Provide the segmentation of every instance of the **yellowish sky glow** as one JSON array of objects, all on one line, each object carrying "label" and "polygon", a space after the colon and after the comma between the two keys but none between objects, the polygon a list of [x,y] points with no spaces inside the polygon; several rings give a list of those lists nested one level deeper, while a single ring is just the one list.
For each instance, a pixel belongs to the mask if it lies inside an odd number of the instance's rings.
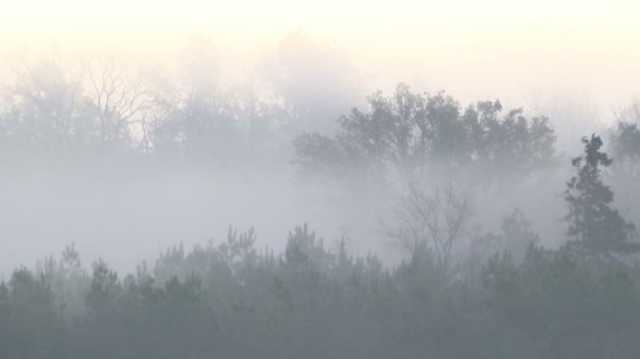
[{"label": "yellowish sky glow", "polygon": [[640,1],[516,0],[463,0],[417,1],[395,0],[382,1],[338,0],[310,1],[282,0],[249,1],[245,0],[215,1],[185,0],[118,0],[102,1],[80,0],[8,1],[0,17],[1,48],[34,48],[41,46],[99,49],[112,48],[131,53],[151,54],[183,43],[185,37],[196,33],[209,35],[220,47],[233,47],[245,53],[272,46],[291,30],[302,30],[346,50],[355,63],[371,73],[385,71],[393,81],[411,79],[470,96],[482,96],[492,91],[527,91],[522,88],[580,87],[596,96],[606,93],[626,101],[640,92]]}]

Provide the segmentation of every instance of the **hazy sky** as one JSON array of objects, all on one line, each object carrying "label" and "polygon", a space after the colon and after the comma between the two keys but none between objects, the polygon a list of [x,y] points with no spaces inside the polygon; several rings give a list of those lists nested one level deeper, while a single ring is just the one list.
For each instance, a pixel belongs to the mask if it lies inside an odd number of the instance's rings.
[{"label": "hazy sky", "polygon": [[367,88],[384,87],[399,81],[405,81],[426,89],[445,89],[464,100],[491,97],[511,98],[519,102],[530,102],[532,97],[570,96],[596,102],[604,112],[620,106],[640,94],[640,2],[556,0],[521,1],[505,0],[461,1],[354,1],[334,0],[314,1],[276,0],[269,1],[129,0],[98,1],[84,0],[34,1],[23,0],[4,7],[0,18],[1,46],[6,51],[31,51],[41,48],[71,51],[123,51],[133,58],[161,57],[184,45],[186,38],[195,34],[205,34],[228,53],[248,61],[272,48],[290,31],[304,31],[320,41],[342,49],[367,81]]},{"label": "hazy sky", "polygon": [[[406,1],[401,0],[375,1],[324,0],[320,1],[276,0],[249,1],[145,0],[5,0],[0,12],[0,88],[4,86],[2,74],[9,74],[12,68],[5,63],[22,63],[22,56],[55,56],[75,60],[79,55],[114,54],[144,63],[176,61],[193,36],[205,37],[215,44],[225,66],[254,65],[277,49],[280,41],[292,32],[303,32],[318,45],[333,49],[311,53],[346,58],[363,83],[362,95],[378,88],[388,89],[399,81],[407,82],[420,90],[445,90],[464,102],[498,98],[551,117],[561,141],[580,147],[578,138],[588,133],[583,121],[601,118],[640,95],[640,2],[554,0]],[[292,228],[262,213],[267,212],[299,224],[309,217],[322,227],[320,211],[302,214],[296,203],[265,197],[263,203],[278,202],[279,208],[266,210],[246,204],[257,212],[251,215],[239,207],[246,206],[228,193],[240,192],[249,204],[253,199],[244,188],[232,192],[225,187],[203,196],[177,180],[152,186],[118,188],[119,197],[87,187],[94,197],[83,195],[65,196],[44,183],[39,192],[29,189],[9,194],[0,210],[13,216],[7,233],[19,233],[24,240],[12,240],[13,250],[6,251],[4,265],[19,252],[38,256],[62,245],[59,240],[44,246],[32,244],[46,237],[65,239],[85,238],[84,248],[94,245],[96,253],[115,243],[108,240],[130,241],[126,233],[155,240],[140,243],[139,250],[148,254],[180,239],[197,241],[213,230],[224,229],[228,224],[243,225],[242,218],[257,225],[259,233],[269,235],[268,222],[282,232]],[[147,212],[127,201],[133,194],[144,197],[179,202],[176,206],[157,204]],[[293,80],[307,87],[318,87],[327,72],[319,71],[313,76],[303,65],[302,76]],[[339,68],[343,62],[312,58],[315,67]],[[221,215],[217,203],[235,203],[239,208]],[[137,260],[141,254],[132,252],[115,263]],[[334,210],[326,223],[338,223],[334,216],[348,217]],[[34,218],[46,218],[37,226],[28,226]],[[118,225],[105,224],[103,218],[115,218]],[[77,213],[91,217],[82,221],[75,221]],[[274,196],[279,192],[269,187],[263,192]],[[27,192],[32,201],[22,199]],[[296,213],[288,217],[281,213]]]}]

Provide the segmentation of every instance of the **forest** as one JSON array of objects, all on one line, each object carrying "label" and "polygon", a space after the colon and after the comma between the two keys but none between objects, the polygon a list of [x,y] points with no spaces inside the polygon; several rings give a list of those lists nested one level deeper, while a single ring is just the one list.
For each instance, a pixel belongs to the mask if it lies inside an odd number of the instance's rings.
[{"label": "forest", "polygon": [[[222,90],[208,74],[206,54],[197,54],[181,81],[157,76],[138,80],[113,61],[90,66],[78,77],[53,62],[43,62],[21,73],[3,90],[0,111],[0,161],[2,165],[3,201],[27,203],[10,189],[32,192],[24,211],[34,211],[45,202],[32,188],[44,188],[42,193],[88,197],[104,191],[103,205],[127,184],[133,187],[116,201],[118,211],[137,201],[134,211],[152,211],[167,188],[161,186],[138,198],[150,178],[171,180],[175,174],[188,174],[193,196],[220,205],[223,212],[246,206],[259,208],[255,216],[287,233],[282,239],[261,241],[259,226],[223,222],[205,206],[153,219],[161,226],[203,212],[206,220],[228,230],[224,236],[210,239],[191,238],[188,229],[163,230],[173,243],[138,256],[137,244],[151,241],[132,220],[121,223],[106,216],[96,221],[106,228],[120,225],[124,229],[99,248],[113,247],[138,261],[128,266],[113,265],[94,252],[87,259],[75,239],[98,234],[103,226],[69,233],[58,255],[45,254],[34,264],[2,265],[0,275],[0,358],[388,358],[640,358],[640,239],[636,224],[640,219],[640,103],[618,112],[617,121],[598,133],[574,131],[575,152],[557,146],[556,119],[505,106],[497,98],[464,104],[446,92],[423,92],[400,82],[392,92],[375,91],[364,99],[352,99],[343,92],[320,89],[300,94],[291,78],[275,77],[271,91]],[[45,222],[6,227],[3,235],[20,243],[20,233]],[[225,198],[206,194],[217,181],[230,181],[235,187],[220,185]],[[289,227],[275,218],[293,216],[303,212],[306,219]],[[288,212],[277,205],[303,193]],[[76,203],[82,212],[104,214],[85,202]],[[45,215],[55,217],[62,209],[50,206]],[[345,222],[348,228],[334,235]]]}]

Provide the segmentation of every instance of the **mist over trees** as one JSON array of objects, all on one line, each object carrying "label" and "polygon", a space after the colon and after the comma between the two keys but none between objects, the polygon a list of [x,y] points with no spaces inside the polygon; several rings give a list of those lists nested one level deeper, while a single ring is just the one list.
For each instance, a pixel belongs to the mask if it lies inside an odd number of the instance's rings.
[{"label": "mist over trees", "polygon": [[603,144],[600,137],[592,134],[591,138],[582,138],[585,145],[585,155],[577,157],[572,160],[572,166],[578,170],[578,175],[571,178],[567,184],[567,189],[565,193],[565,199],[570,210],[565,219],[569,222],[568,234],[575,238],[576,242],[588,249],[601,252],[618,251],[632,251],[629,241],[637,235],[635,225],[626,221],[611,205],[614,199],[612,190],[601,181],[601,176],[602,169],[611,165],[613,161],[606,153],[599,151]]},{"label": "mist over trees", "polygon": [[360,172],[365,177],[392,169],[407,177],[434,168],[440,171],[478,171],[490,176],[527,175],[533,170],[551,164],[553,160],[555,136],[547,118],[542,117],[526,118],[521,109],[510,110],[502,116],[503,108],[499,101],[482,101],[464,108],[451,97],[443,93],[432,95],[415,93],[406,85],[400,84],[392,96],[385,96],[379,91],[368,97],[369,112],[353,109],[351,113],[340,118],[340,132],[332,138],[314,133],[301,135],[295,140],[296,160],[304,172],[328,173],[339,176],[347,175],[346,171]]},{"label": "mist over trees", "polygon": [[634,103],[622,112],[619,116],[617,125],[612,131],[610,137],[613,144],[612,150],[616,160],[616,167],[620,170],[625,171],[627,176],[634,178],[638,176],[638,171],[637,164],[640,157],[640,129],[638,128],[640,120],[640,103]]},{"label": "mist over trees", "polygon": [[[422,93],[401,82],[392,93],[372,92],[362,105],[354,95],[358,81],[347,59],[294,34],[281,43],[264,86],[222,87],[216,49],[199,41],[185,53],[178,77],[163,69],[141,74],[114,60],[87,62],[77,74],[50,60],[28,67],[4,88],[0,112],[0,151],[6,236],[19,243],[24,232],[58,221],[68,244],[60,256],[44,256],[34,267],[16,266],[0,278],[0,358],[203,358],[207,357],[324,358],[637,358],[640,348],[635,334],[640,330],[638,253],[640,130],[637,104],[622,112],[608,133],[574,137],[584,148],[580,154],[559,152],[552,119],[517,108],[507,110],[497,98],[464,104],[445,92]],[[134,269],[120,267],[103,258],[82,257],[73,239],[92,236],[138,259]],[[257,221],[288,233],[261,243],[261,229],[237,230],[240,221]],[[137,254],[137,244],[159,241],[153,234],[170,236],[172,245],[157,245],[154,257]],[[210,224],[229,228],[223,240],[186,237],[211,230]],[[52,199],[57,195],[87,214],[72,218]],[[29,218],[26,223],[11,224],[16,212]],[[323,237],[329,226],[341,234]],[[152,221],[156,232],[143,231]]]},{"label": "mist over trees", "polygon": [[[453,276],[442,268],[428,245],[415,247],[408,258],[395,268],[387,268],[376,256],[351,256],[343,240],[328,248],[306,225],[290,232],[283,254],[255,249],[253,232],[229,231],[227,240],[217,245],[211,243],[188,250],[180,246],[169,249],[151,266],[143,263],[135,273],[122,277],[104,262],[96,262],[91,270],[76,264],[72,250],[60,260],[51,258],[38,271],[18,270],[0,288],[0,317],[3,323],[2,350],[6,358],[128,357],[204,357],[212,355],[325,358],[329,356],[365,358],[432,356],[448,358],[472,357],[591,358],[607,357],[633,358],[639,349],[633,333],[639,328],[637,269],[609,261],[594,262],[566,250],[548,251],[532,242],[517,262],[508,251],[492,255],[480,270],[460,270]],[[505,235],[515,223],[511,219],[505,223]]]}]

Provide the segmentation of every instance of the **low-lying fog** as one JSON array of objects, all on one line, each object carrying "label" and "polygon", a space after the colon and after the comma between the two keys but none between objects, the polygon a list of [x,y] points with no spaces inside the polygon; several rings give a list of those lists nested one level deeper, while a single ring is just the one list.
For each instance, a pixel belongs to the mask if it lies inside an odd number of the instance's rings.
[{"label": "low-lying fog", "polygon": [[[130,269],[144,259],[151,260],[168,247],[180,243],[190,246],[223,239],[229,226],[243,230],[254,226],[261,246],[279,249],[289,231],[306,222],[331,245],[344,236],[356,252],[374,251],[393,261],[402,255],[401,249],[384,234],[402,194],[402,181],[371,189],[365,184],[342,188],[339,183],[301,180],[295,160],[294,139],[300,134],[317,131],[328,136],[336,134],[338,119],[355,107],[368,111],[366,97],[379,89],[389,97],[398,83],[407,82],[415,93],[447,91],[464,108],[479,101],[501,99],[505,109],[524,108],[526,116],[548,116],[556,136],[554,169],[521,184],[477,190],[474,178],[435,180],[438,175],[426,171],[424,183],[453,183],[472,200],[474,223],[470,231],[491,231],[515,208],[522,209],[545,241],[562,235],[562,194],[569,175],[569,158],[581,152],[580,138],[595,131],[605,133],[634,94],[632,89],[640,73],[638,67],[630,66],[624,76],[611,77],[593,61],[575,61],[581,66],[551,66],[560,60],[548,59],[550,71],[509,60],[512,67],[501,67],[494,57],[516,52],[519,47],[510,45],[499,51],[493,46],[480,47],[480,53],[453,62],[456,46],[427,49],[410,53],[399,52],[399,61],[391,61],[385,52],[355,53],[342,40],[332,43],[301,32],[293,32],[278,41],[263,42],[260,55],[217,46],[214,38],[185,40],[171,58],[157,58],[159,51],[137,52],[137,57],[114,52],[107,56],[80,50],[67,51],[64,46],[20,52],[7,48],[3,73],[2,129],[5,167],[0,178],[0,272],[6,273],[19,265],[30,265],[47,255],[58,254],[66,244],[75,243],[86,262],[102,257],[117,268]],[[122,146],[135,149],[133,157],[161,151],[161,141],[206,149],[212,142],[216,160],[227,158],[222,169],[212,169],[207,160],[164,161],[162,156],[135,166],[114,160],[98,166],[85,158],[95,158],[99,164],[104,155],[86,153],[95,150],[88,136],[83,145],[62,150],[65,135],[80,137],[86,113],[90,121],[121,118],[124,127],[107,128],[130,142]],[[185,117],[207,120],[207,116],[222,116],[243,134],[238,142],[224,123],[221,132],[212,127],[177,129],[170,123],[183,121]],[[250,158],[233,154],[251,147]],[[619,93],[611,93],[615,81],[620,84]],[[85,162],[64,160],[79,155]],[[100,142],[106,140],[104,123]],[[439,56],[425,56],[437,49]],[[189,155],[182,147],[179,157]],[[26,149],[33,144],[38,150]]]}]

